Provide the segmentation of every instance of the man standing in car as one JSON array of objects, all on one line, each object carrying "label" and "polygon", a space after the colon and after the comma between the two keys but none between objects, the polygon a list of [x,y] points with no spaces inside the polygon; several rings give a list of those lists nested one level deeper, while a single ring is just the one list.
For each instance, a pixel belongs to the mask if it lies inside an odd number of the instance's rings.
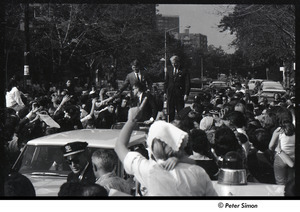
[{"label": "man standing in car", "polygon": [[[127,75],[122,86],[121,87],[113,96],[103,101],[109,102],[113,100],[122,94],[123,91],[128,88],[132,89],[133,85],[138,82],[140,82],[144,85],[145,89],[150,91],[152,88],[152,82],[150,77],[148,74],[148,73],[141,69],[141,67],[140,62],[136,59],[131,62],[131,67],[132,71],[128,74]],[[136,106],[137,103],[134,98],[132,93],[131,92],[131,97],[133,101],[133,106]]]},{"label": "man standing in car", "polygon": [[180,60],[178,56],[174,55],[170,59],[172,66],[172,68],[167,69],[166,77],[164,86],[166,97],[167,95],[167,106],[169,118],[169,122],[173,121],[175,117],[175,109],[178,114],[180,110],[184,108],[185,103],[188,99],[188,97],[190,90],[190,77],[188,71],[182,68],[180,64]]},{"label": "man standing in car", "polygon": [[68,143],[63,147],[62,152],[63,150],[63,155],[70,167],[72,171],[68,176],[67,181],[68,182],[80,182],[84,184],[94,184],[95,182],[95,178],[92,166],[89,162],[87,158],[86,152],[86,148],[89,144],[87,142],[83,142],[78,141],[74,142]]}]

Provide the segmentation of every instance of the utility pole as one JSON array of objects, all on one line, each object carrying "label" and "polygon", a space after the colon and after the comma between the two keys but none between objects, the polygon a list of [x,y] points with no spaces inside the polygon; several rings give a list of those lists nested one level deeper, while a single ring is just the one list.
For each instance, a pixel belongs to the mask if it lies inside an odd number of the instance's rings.
[{"label": "utility pole", "polygon": [[164,57],[165,57],[164,60],[165,58],[164,63],[164,72],[165,76],[164,76],[166,80],[167,70],[167,32],[165,28],[165,31],[164,36],[165,34],[164,43],[165,54]]},{"label": "utility pole", "polygon": [[266,68],[266,78],[268,81],[269,77],[269,68]]},{"label": "utility pole", "polygon": [[201,68],[200,66],[201,70],[200,68],[201,74],[201,79],[200,77],[201,81],[201,88],[203,88],[203,57],[200,53],[200,61],[201,65],[200,63]]},{"label": "utility pole", "polygon": [[29,55],[30,51],[29,34],[29,5],[28,0],[25,4],[24,24],[25,45],[24,46],[24,89],[25,87],[27,91],[27,86],[29,86],[31,84],[29,66]]},{"label": "utility pole", "polygon": [[[7,85],[7,73],[3,68],[5,63],[4,61],[5,49],[5,32],[4,34],[6,22],[5,21],[5,11],[6,1],[1,1],[0,4],[0,32],[1,30],[0,37],[0,77],[1,81],[0,86],[0,108],[4,108],[6,107],[5,100],[5,89]],[[5,150],[4,140],[4,132],[1,128],[0,132],[0,161],[4,161],[0,164],[1,173],[0,171],[0,196],[4,196],[4,180],[7,174],[5,170],[9,170],[7,161],[5,162],[7,154]],[[3,127],[5,118],[4,113],[0,113],[0,122],[2,126],[0,126],[2,128]]]}]

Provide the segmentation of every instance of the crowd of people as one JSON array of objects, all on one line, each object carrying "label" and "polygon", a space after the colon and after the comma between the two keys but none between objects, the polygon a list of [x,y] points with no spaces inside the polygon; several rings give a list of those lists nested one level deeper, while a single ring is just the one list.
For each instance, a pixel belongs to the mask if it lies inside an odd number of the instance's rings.
[{"label": "crowd of people", "polygon": [[[112,128],[119,122],[126,122],[117,143],[115,150],[127,173],[133,175],[141,184],[144,189],[143,195],[216,196],[211,180],[217,180],[219,171],[227,154],[234,152],[238,153],[241,159],[242,168],[247,170],[247,181],[283,185],[294,183],[295,177],[295,168],[293,164],[295,160],[295,101],[294,92],[290,90],[283,96],[276,96],[271,102],[266,99],[260,99],[237,86],[236,90],[230,89],[204,89],[195,96],[191,106],[183,107],[190,92],[189,77],[188,72],[181,67],[177,56],[171,58],[172,67],[165,73],[165,89],[161,90],[151,84],[151,77],[139,69],[140,63],[135,59],[132,64],[132,72],[128,74],[123,85],[117,92],[110,94],[109,89],[104,87],[73,85],[72,80],[68,80],[63,86],[56,86],[52,84],[46,88],[36,84],[32,87],[32,91],[24,95],[15,79],[10,80],[6,96],[5,121],[3,128],[8,168],[15,162],[16,158],[26,143],[33,138],[64,131],[87,128]],[[91,158],[82,157],[84,162],[78,168],[75,163],[79,161],[77,151],[75,155],[64,152],[76,180],[69,175],[68,182],[62,185],[59,196],[107,196],[112,188],[118,191],[131,195],[130,185],[117,177],[113,172],[113,162],[117,159],[107,152],[94,152]],[[130,152],[126,146],[135,122],[142,122],[149,126],[147,141],[149,157],[136,152]],[[89,179],[93,183],[81,185],[78,177],[84,178],[82,169],[89,170]],[[84,150],[84,144],[68,144],[71,149]],[[292,163],[285,163],[283,153]],[[168,108],[164,111],[164,103],[166,99]]]}]

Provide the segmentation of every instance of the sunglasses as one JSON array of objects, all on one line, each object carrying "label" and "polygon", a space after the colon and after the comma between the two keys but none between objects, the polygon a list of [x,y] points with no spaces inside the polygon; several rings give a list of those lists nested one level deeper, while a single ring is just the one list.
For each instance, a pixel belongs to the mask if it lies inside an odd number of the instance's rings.
[{"label": "sunglasses", "polygon": [[67,159],[66,161],[70,166],[73,162],[75,164],[79,164],[80,162],[81,161],[77,158],[76,158],[69,160]]}]

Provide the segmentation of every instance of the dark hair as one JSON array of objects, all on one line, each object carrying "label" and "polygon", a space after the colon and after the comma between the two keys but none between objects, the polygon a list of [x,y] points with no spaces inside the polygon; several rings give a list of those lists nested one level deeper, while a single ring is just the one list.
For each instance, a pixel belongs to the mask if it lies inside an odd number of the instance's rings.
[{"label": "dark hair", "polygon": [[286,135],[289,136],[293,135],[295,132],[295,128],[293,124],[293,118],[291,113],[288,109],[284,108],[283,108],[277,112],[276,115],[278,122],[279,125],[283,130]]},{"label": "dark hair", "polygon": [[192,150],[197,153],[204,155],[212,159],[213,159],[213,155],[211,151],[211,146],[209,142],[206,134],[205,131],[199,129],[195,129],[193,130],[192,130],[189,136],[190,142],[191,142]]},{"label": "dark hair", "polygon": [[246,119],[243,113],[238,111],[234,111],[229,114],[228,113],[227,119],[234,125],[238,128],[243,128],[241,127],[246,126]]},{"label": "dark hair", "polygon": [[253,113],[254,109],[254,105],[250,103],[247,103],[246,106],[246,111],[249,111]]},{"label": "dark hair", "polygon": [[75,105],[68,105],[65,107],[65,111],[68,113],[69,113],[70,116],[77,115],[75,114],[80,114],[80,109]]},{"label": "dark hair", "polygon": [[252,133],[255,135],[257,143],[255,142],[253,142],[254,147],[259,150],[263,152],[267,150],[268,150],[269,143],[271,139],[272,135],[266,130],[262,128],[258,128]]},{"label": "dark hair", "polygon": [[145,88],[142,82],[138,81],[135,83],[134,83],[133,87],[134,85],[137,89],[138,87],[138,89],[140,92],[144,92],[145,90]]},{"label": "dark hair", "polygon": [[19,118],[21,119],[25,118],[25,117],[30,111],[30,109],[29,108],[25,106],[25,107],[21,109],[18,113]]},{"label": "dark hair", "polygon": [[63,184],[62,184],[58,193],[59,198],[60,197],[65,196],[81,196],[83,192],[83,184],[78,182],[67,182]]},{"label": "dark hair", "polygon": [[131,62],[131,66],[139,66],[140,64],[138,60],[136,59]]},{"label": "dark hair", "polygon": [[264,117],[264,126],[263,126],[264,128],[272,131],[273,133],[273,131],[278,125],[276,119],[276,114],[272,112],[269,110],[267,110],[267,112],[265,116]]},{"label": "dark hair", "polygon": [[17,86],[17,81],[13,78],[11,78],[8,83],[7,88],[8,92],[9,91],[14,87]]},{"label": "dark hair", "polygon": [[242,148],[237,139],[233,131],[228,127],[224,125],[223,125],[215,130],[215,142],[214,147],[213,145],[215,151],[218,156],[222,156],[231,151],[236,151]]},{"label": "dark hair", "polygon": [[221,98],[217,98],[215,104],[216,105],[222,104],[223,102]]},{"label": "dark hair", "polygon": [[31,182],[27,177],[17,172],[15,172],[10,174],[9,174],[6,179],[4,185],[4,196],[36,196],[35,190],[32,183]]},{"label": "dark hair", "polygon": [[258,103],[258,97],[256,96],[251,96],[250,99],[254,104],[255,105],[259,104]]},{"label": "dark hair", "polygon": [[87,185],[83,186],[82,195],[83,196],[108,196],[108,193],[106,189],[98,184],[90,184],[92,185]]},{"label": "dark hair", "polygon": [[[4,117],[3,135],[5,136],[5,140],[8,141],[10,141],[12,138],[19,124],[20,119],[14,114],[8,114],[7,112],[5,119]],[[7,110],[6,108],[5,110]]]}]

